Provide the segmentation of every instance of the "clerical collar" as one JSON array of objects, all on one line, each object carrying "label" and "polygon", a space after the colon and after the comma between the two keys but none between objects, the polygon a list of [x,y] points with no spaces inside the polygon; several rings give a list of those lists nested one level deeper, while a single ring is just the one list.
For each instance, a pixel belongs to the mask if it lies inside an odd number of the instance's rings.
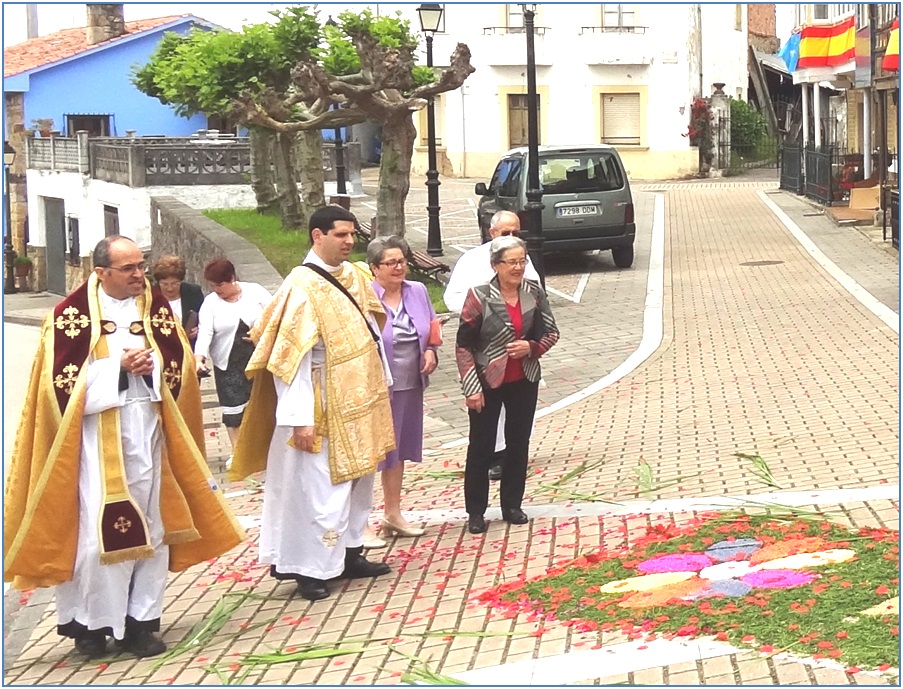
[{"label": "clerical collar", "polygon": [[320,258],[312,248],[304,261],[306,263],[313,263],[327,270],[332,273],[340,271],[343,266],[334,266],[327,263]]},{"label": "clerical collar", "polygon": [[106,306],[117,307],[125,306],[135,301],[135,297],[129,296],[124,299],[118,299],[106,293],[102,286],[98,289],[98,293]]}]

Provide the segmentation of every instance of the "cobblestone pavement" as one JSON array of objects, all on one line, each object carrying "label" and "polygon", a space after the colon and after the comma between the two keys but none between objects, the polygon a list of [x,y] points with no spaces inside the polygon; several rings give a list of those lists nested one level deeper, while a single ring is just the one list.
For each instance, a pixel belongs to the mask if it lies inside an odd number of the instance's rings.
[{"label": "cobblestone pavement", "polygon": [[[553,305],[563,339],[543,363],[547,382],[540,404],[546,406],[602,378],[626,359],[642,339],[654,194],[664,195],[664,337],[656,352],[635,371],[605,389],[536,420],[525,509],[534,519],[525,527],[508,527],[492,509],[488,533],[477,537],[466,533],[460,477],[464,448],[454,443],[467,430],[448,345],[427,397],[429,458],[407,472],[403,505],[428,528],[425,537],[391,541],[388,550],[371,553],[393,565],[390,576],[336,584],[331,598],[311,605],[294,595],[291,584],[277,584],[256,561],[256,541],[262,497],[255,483],[223,486],[230,502],[249,530],[249,542],[215,561],[171,576],[163,617],[163,637],[174,646],[229,592],[254,592],[220,633],[200,649],[162,664],[118,656],[108,662],[83,662],[57,636],[46,592],[24,596],[13,622],[21,652],[5,666],[5,682],[20,684],[246,683],[397,684],[411,660],[379,644],[361,654],[247,668],[239,663],[245,654],[360,637],[395,639],[397,649],[429,661],[433,670],[482,684],[845,684],[895,683],[894,676],[844,672],[842,667],[700,643],[670,644],[638,661],[618,633],[582,633],[555,623],[541,624],[525,615],[507,618],[491,613],[472,596],[511,577],[540,575],[551,565],[597,547],[618,548],[644,534],[648,525],[688,520],[699,507],[685,498],[707,496],[716,501],[765,491],[734,452],[759,452],[783,489],[769,489],[785,502],[840,512],[835,518],[855,526],[898,526],[898,335],[815,263],[757,194],[764,190],[837,265],[891,309],[899,311],[897,259],[850,229],[826,226],[805,202],[775,190],[772,180],[742,179],[636,185],[641,234],[636,267],[617,272],[606,256],[560,260],[561,293],[577,284],[572,274],[588,274],[579,303],[554,295]],[[446,244],[477,242],[470,181],[442,181],[442,212],[457,213],[442,224]],[[210,388],[205,389],[208,453],[216,470],[226,453]],[[568,483],[568,490],[593,498],[587,501],[543,489],[583,462],[593,467]],[[412,188],[409,236],[418,242],[416,206],[425,202],[425,191]],[[636,469],[643,460],[653,469],[651,483],[640,490]],[[449,630],[493,635],[450,636]],[[513,631],[536,633],[525,637],[500,636]],[[222,678],[209,670],[212,662],[222,667]]]}]

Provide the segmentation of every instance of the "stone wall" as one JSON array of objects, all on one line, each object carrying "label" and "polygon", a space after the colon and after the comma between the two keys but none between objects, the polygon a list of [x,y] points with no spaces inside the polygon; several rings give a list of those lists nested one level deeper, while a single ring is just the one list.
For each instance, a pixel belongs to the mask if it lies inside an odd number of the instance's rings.
[{"label": "stone wall", "polygon": [[26,160],[26,139],[32,132],[26,129],[24,118],[24,98],[22,93],[5,93],[5,115],[9,142],[16,152],[14,163],[9,171],[10,213],[14,249],[20,254],[24,251],[26,243],[27,197],[25,182]]},{"label": "stone wall", "polygon": [[780,46],[780,40],[776,36],[776,9],[774,4],[748,4],[747,8],[748,14],[748,43],[758,50],[771,54],[776,53]]},{"label": "stone wall", "polygon": [[235,266],[240,279],[259,283],[273,293],[281,284],[283,279],[254,245],[205,216],[199,211],[171,197],[158,196],[151,199],[151,229],[152,249],[147,261],[151,264],[163,254],[176,254],[185,261],[187,270],[186,280],[201,285],[204,291],[208,291],[203,276],[203,268],[212,258],[227,257]]}]

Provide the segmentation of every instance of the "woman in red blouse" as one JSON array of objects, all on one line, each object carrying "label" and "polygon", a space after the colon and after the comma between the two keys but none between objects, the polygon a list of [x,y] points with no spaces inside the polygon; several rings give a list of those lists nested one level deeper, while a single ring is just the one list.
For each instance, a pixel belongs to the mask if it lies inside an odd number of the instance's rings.
[{"label": "woman in red blouse", "polygon": [[559,333],[545,293],[539,285],[523,278],[526,261],[526,249],[523,241],[513,236],[503,236],[493,240],[490,246],[490,261],[496,274],[490,283],[471,289],[466,297],[457,334],[456,357],[470,418],[470,433],[465,472],[465,504],[469,516],[468,530],[476,535],[487,530],[484,514],[488,503],[489,484],[487,458],[493,455],[498,417],[503,403],[506,410],[505,437],[508,450],[500,487],[502,517],[511,524],[523,524],[529,520],[521,508],[525,485],[530,437],[541,375],[539,360],[558,340]]}]

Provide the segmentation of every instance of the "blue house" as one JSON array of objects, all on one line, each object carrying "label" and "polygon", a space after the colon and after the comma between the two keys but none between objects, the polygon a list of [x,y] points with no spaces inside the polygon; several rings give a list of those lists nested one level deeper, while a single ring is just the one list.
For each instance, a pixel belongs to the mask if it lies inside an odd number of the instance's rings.
[{"label": "blue house", "polygon": [[6,115],[6,139],[10,138],[15,124],[21,124],[27,129],[53,130],[64,136],[73,136],[77,130],[87,130],[93,136],[124,136],[129,129],[139,135],[187,136],[208,127],[207,117],[202,114],[187,118],[176,116],[171,108],[140,92],[130,81],[132,67],[146,62],[166,31],[187,34],[192,28],[213,29],[214,25],[191,15],[173,16],[124,22],[121,5],[88,5],[88,27],[67,29],[7,47],[4,51],[4,84]]}]

